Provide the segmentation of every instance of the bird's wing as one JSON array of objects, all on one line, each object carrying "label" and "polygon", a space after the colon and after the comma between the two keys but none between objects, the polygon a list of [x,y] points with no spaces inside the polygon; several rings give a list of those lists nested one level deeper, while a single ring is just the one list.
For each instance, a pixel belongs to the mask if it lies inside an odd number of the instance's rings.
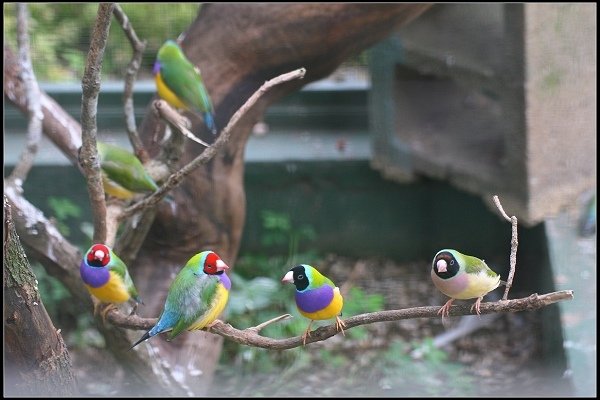
[{"label": "bird's wing", "polygon": [[122,280],[130,296],[137,300],[135,301],[141,302],[139,299],[137,290],[134,285],[131,277],[128,272],[127,268],[124,262],[111,250],[111,262],[107,266],[108,270],[116,273]]},{"label": "bird's wing", "polygon": [[494,271],[489,268],[485,262],[475,257],[464,255],[463,256],[465,264],[465,271],[470,274],[478,274],[483,271],[485,271],[489,277],[495,277],[498,275]]},{"label": "bird's wing", "polygon": [[189,329],[211,311],[211,307],[215,307],[214,300],[218,290],[219,281],[218,277],[203,274],[198,276],[192,274],[192,278],[182,282],[178,289],[180,293],[178,301],[181,308],[181,317],[174,326],[169,337],[171,340],[185,330]]},{"label": "bird's wing", "polygon": [[213,107],[209,96],[203,83],[201,76],[194,66],[186,60],[176,60],[178,61],[161,62],[160,76],[169,89],[186,104],[191,108],[203,112],[213,112]]},{"label": "bird's wing", "polygon": [[125,188],[136,191],[155,190],[159,187],[149,176],[141,164],[138,159],[123,160],[122,157],[106,156],[102,162],[102,169],[108,178],[116,182]]}]

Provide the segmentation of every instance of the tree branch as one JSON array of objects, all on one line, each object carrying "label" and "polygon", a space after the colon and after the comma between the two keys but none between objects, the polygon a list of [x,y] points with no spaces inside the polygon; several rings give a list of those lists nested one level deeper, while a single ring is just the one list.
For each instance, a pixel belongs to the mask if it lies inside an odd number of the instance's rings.
[{"label": "tree branch", "polygon": [[167,122],[173,129],[177,130],[182,134],[192,140],[207,147],[210,147],[210,145],[198,138],[188,129],[191,125],[189,120],[172,108],[168,103],[163,100],[158,100],[153,102],[153,106],[158,116]]},{"label": "tree branch", "polygon": [[3,258],[4,272],[3,286],[4,290],[4,318],[6,361],[5,377],[8,377],[5,388],[13,396],[70,396],[78,394],[77,387],[71,364],[71,359],[61,334],[54,326],[44,307],[38,288],[38,282],[35,278],[16,232],[8,199],[4,195],[4,254]]},{"label": "tree branch", "polygon": [[[6,186],[5,195],[9,201],[13,211],[15,227],[24,245],[28,250],[43,266],[50,275],[60,280],[72,296],[91,311],[92,307],[91,297],[81,281],[78,267],[82,257],[78,249],[67,241],[50,221],[44,217],[43,213],[30,203],[15,190],[14,186]],[[126,354],[122,352],[131,344],[126,331],[109,325],[105,326],[98,315],[96,320],[98,328],[105,339],[109,350],[118,359],[122,361],[124,366],[130,370],[132,379],[142,385],[155,379],[151,365],[154,361],[139,353]],[[157,387],[152,389],[154,394],[163,393],[173,395]]]},{"label": "tree branch", "polygon": [[503,295],[503,300],[507,300],[509,291],[512,285],[513,280],[516,267],[516,257],[518,245],[518,240],[517,219],[515,216],[509,217],[504,210],[497,195],[493,195],[493,200],[498,209],[503,217],[509,222],[511,222],[512,227],[511,240],[510,265],[510,269],[508,279],[507,279],[505,291]]},{"label": "tree branch", "polygon": [[[283,315],[260,325],[242,330],[237,329],[226,323],[218,320],[207,330],[232,341],[249,346],[275,350],[284,350],[302,346],[303,341],[301,336],[283,339],[276,339],[262,336],[257,333],[266,324],[286,319],[288,315]],[[514,312],[538,309],[563,300],[569,300],[573,298],[573,290],[565,290],[541,295],[535,294],[525,298],[508,300],[503,300],[496,302],[482,303],[480,310],[481,314],[505,312]],[[344,320],[346,331],[357,326],[372,324],[378,322],[386,322],[420,318],[438,318],[439,306],[426,306],[395,310],[388,310],[357,315]],[[107,313],[107,320],[117,326],[130,329],[147,330],[151,329],[157,322],[157,318],[142,318],[136,315],[126,316],[115,309]],[[310,343],[325,340],[339,333],[334,323],[313,330],[305,342]],[[450,309],[450,316],[471,315],[470,305],[453,305]]]},{"label": "tree branch", "polygon": [[80,161],[86,178],[93,218],[94,228],[93,239],[95,243],[103,243],[107,240],[106,211],[105,197],[96,143],[97,129],[97,107],[100,88],[100,78],[101,66],[109,32],[111,17],[114,7],[114,3],[100,3],[98,13],[93,31],[82,82],[82,109],[81,113],[82,143]]},{"label": "tree branch", "polygon": [[226,144],[239,121],[257,102],[267,91],[276,86],[295,79],[302,79],[307,71],[303,68],[283,74],[264,83],[239,109],[232,117],[229,122],[219,135],[218,139],[214,143],[188,164],[170,176],[165,183],[155,192],[141,201],[125,209],[120,218],[128,217],[141,209],[155,205],[164,198],[169,191],[180,185],[184,178],[192,172],[199,166],[206,163],[215,156],[218,151]]},{"label": "tree branch", "polygon": [[128,65],[125,75],[124,92],[124,110],[126,127],[134,152],[144,165],[149,160],[149,156],[143,145],[138,133],[135,119],[133,95],[134,84],[141,64],[142,58],[146,45],[146,40],[140,41],[127,16],[118,3],[116,4],[113,13],[121,26],[132,47],[133,54],[132,59]]},{"label": "tree branch", "polygon": [[[154,207],[144,209],[141,213],[127,220],[117,243],[115,249],[125,263],[129,266],[135,260],[140,249],[147,235],[150,230],[157,211]],[[177,135],[171,135],[161,147],[161,152],[157,158],[147,165],[150,169],[157,165],[161,168],[169,169],[165,173],[152,171],[152,176],[161,176],[162,179],[177,170],[177,165],[183,153],[184,140],[183,136]]]},{"label": "tree branch", "polygon": [[62,282],[73,297],[91,308],[91,300],[89,294],[82,284],[78,268],[82,256],[77,247],[73,246],[43,214],[40,210],[28,201],[12,186],[6,184],[4,194],[9,201],[13,210],[15,226],[23,244],[30,252],[36,260],[40,261],[48,273]]},{"label": "tree branch", "polygon": [[33,161],[38,150],[38,146],[42,136],[42,126],[43,114],[41,108],[39,89],[31,63],[28,27],[29,14],[25,3],[17,3],[17,39],[19,50],[19,56],[21,68],[20,75],[25,88],[29,121],[28,125],[27,140],[26,146],[22,153],[20,158],[8,180],[21,187],[33,165]]},{"label": "tree branch", "polygon": [[[43,90],[39,89],[39,98],[43,115],[42,125],[44,134],[58,147],[74,166],[80,168],[78,160],[78,150],[81,146],[81,125],[72,117],[54,100],[46,94]],[[23,112],[27,115],[28,109],[28,105],[25,86],[23,81],[19,78],[22,68],[16,57],[9,47],[4,45],[4,84],[3,86],[5,98]]]}]

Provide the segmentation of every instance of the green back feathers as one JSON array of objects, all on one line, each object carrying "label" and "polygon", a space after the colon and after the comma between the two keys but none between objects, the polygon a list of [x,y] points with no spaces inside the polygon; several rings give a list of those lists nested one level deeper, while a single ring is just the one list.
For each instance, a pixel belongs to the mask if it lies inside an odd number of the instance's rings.
[{"label": "green back feathers", "polygon": [[191,257],[173,281],[169,290],[166,301],[165,310],[178,310],[182,307],[189,307],[190,303],[195,296],[199,296],[200,303],[195,305],[193,309],[186,309],[180,316],[169,335],[169,339],[172,339],[188,328],[202,315],[209,309],[217,292],[219,280],[212,276],[204,273],[203,268],[205,260],[210,251],[204,251]]},{"label": "green back feathers", "polygon": [[110,261],[107,266],[108,270],[114,272],[121,277],[125,285],[130,296],[136,300],[137,302],[141,302],[136,288],[124,262],[109,248],[110,256]]},{"label": "green back feathers", "polygon": [[97,142],[98,151],[102,170],[107,178],[117,183],[123,187],[134,192],[153,191],[159,188],[148,174],[139,160],[134,154],[120,147],[110,144],[101,142]]},{"label": "green back feathers", "polygon": [[455,250],[447,249],[446,251],[451,252],[459,263],[462,268],[469,274],[477,274],[481,272],[481,271],[485,271],[488,276],[492,277],[496,277],[497,275],[494,271],[490,269],[484,261],[476,257],[463,254]]},{"label": "green back feathers", "polygon": [[160,75],[167,87],[190,109],[202,112],[213,112],[213,106],[207,91],[204,86],[200,72],[187,58],[177,43],[172,40],[168,40],[160,49],[157,55],[157,59],[160,64]]},{"label": "green back feathers", "polygon": [[303,264],[309,283],[308,289],[312,289],[320,287],[326,284],[332,287],[336,287],[334,283],[328,278],[319,272],[318,270],[311,266],[306,264]]},{"label": "green back feathers", "polygon": [[175,61],[180,62],[184,62],[188,64],[193,68],[193,65],[188,61],[183,52],[177,43],[173,40],[167,40],[159,50],[157,54],[157,59],[161,64],[168,63]]},{"label": "green back feathers", "polygon": [[187,262],[184,267],[184,269],[187,269],[197,274],[201,272],[203,273],[203,268],[206,258],[210,252],[208,251],[205,251],[198,253],[191,257]]}]

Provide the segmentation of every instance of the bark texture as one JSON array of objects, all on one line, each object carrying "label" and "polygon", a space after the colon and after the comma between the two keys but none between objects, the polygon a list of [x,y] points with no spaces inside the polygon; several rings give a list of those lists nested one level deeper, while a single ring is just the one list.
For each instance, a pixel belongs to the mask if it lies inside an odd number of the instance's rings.
[{"label": "bark texture", "polygon": [[47,313],[40,297],[35,276],[31,270],[13,223],[10,206],[4,196],[4,254],[3,258],[4,270],[3,276],[4,304],[5,389],[5,395],[16,396],[73,396],[79,394],[71,367],[71,359],[59,330],[55,328]]},{"label": "bark texture", "polygon": [[[394,29],[418,16],[431,5],[425,4],[211,4],[203,5],[198,17],[188,30],[181,45],[189,59],[199,67],[216,109],[216,123],[220,130],[240,106],[266,81],[283,73],[303,67],[308,71],[304,79],[279,86],[262,99],[246,116],[232,135],[224,150],[190,176],[173,194],[178,207],[173,215],[166,207],[159,208],[154,224],[135,264],[136,282],[142,293],[161,293],[149,300],[143,312],[150,311],[149,316],[156,316],[163,304],[170,279],[193,254],[206,249],[214,249],[230,266],[235,264],[245,220],[246,202],[243,183],[245,146],[252,128],[269,105],[279,98],[331,73],[345,60],[388,36]],[[170,364],[195,365],[185,372],[200,370],[204,373],[198,377],[186,376],[186,382],[193,382],[201,395],[210,383],[221,348],[222,338],[203,332],[185,333],[172,343],[160,341],[161,354],[168,355]],[[158,122],[154,114],[148,113],[139,130],[152,156],[159,152],[160,144],[151,142]],[[200,120],[188,114],[193,123],[192,132],[206,142],[213,140]],[[188,162],[204,150],[203,146],[187,141],[182,163]]]},{"label": "bark texture", "polygon": [[[172,278],[192,255],[206,249],[213,249],[231,266],[235,265],[245,220],[244,163],[244,150],[252,127],[275,100],[331,73],[344,60],[388,36],[392,31],[427,10],[431,4],[273,4],[204,4],[197,18],[187,31],[182,46],[189,59],[199,67],[216,109],[216,125],[222,129],[233,114],[265,81],[287,72],[303,67],[307,69],[306,78],[279,86],[262,98],[245,116],[222,151],[188,177],[172,194],[176,208],[163,204],[158,207],[155,220],[135,260],[129,268],[146,304],[137,311],[143,317],[157,317],[161,310]],[[138,395],[157,393],[155,388],[169,386],[172,394],[202,395],[206,393],[219,357],[222,341],[221,337],[203,332],[183,333],[174,342],[164,342],[160,336],[136,348],[135,352],[148,352],[157,378],[134,391]],[[44,132],[77,165],[77,150],[81,144],[81,126],[45,94],[41,94],[42,101]],[[5,96],[23,110],[27,109],[22,83],[18,78],[18,65],[5,46],[4,88]],[[162,143],[155,141],[157,126],[164,126],[153,113],[148,113],[140,127],[140,135],[151,156],[159,154]],[[180,165],[186,164],[204,150],[203,146],[186,140]],[[195,135],[210,143],[214,139],[197,117],[190,114]],[[117,242],[117,247],[127,248],[127,243]]]}]

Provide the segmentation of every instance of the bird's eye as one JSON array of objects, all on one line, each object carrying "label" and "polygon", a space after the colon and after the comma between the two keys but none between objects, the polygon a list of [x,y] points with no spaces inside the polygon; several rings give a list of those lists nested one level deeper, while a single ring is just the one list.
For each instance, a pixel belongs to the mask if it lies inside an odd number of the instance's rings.
[{"label": "bird's eye", "polygon": [[454,264],[454,260],[451,260],[450,263],[450,265],[453,265]]},{"label": "bird's eye", "polygon": [[298,275],[298,279],[300,280],[304,278],[304,276],[302,275]]}]

